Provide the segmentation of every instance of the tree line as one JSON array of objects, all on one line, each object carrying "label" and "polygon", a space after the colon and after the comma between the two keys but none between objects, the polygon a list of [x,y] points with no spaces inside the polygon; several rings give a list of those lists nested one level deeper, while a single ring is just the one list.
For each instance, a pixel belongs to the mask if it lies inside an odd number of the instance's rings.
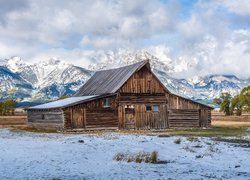
[{"label": "tree line", "polygon": [[14,108],[17,102],[14,100],[6,100],[4,101],[0,101],[0,115],[14,115],[15,111],[15,110]]},{"label": "tree line", "polygon": [[243,88],[240,94],[233,97],[228,93],[222,93],[219,98],[215,98],[214,101],[216,103],[220,105],[220,110],[224,112],[226,116],[227,115],[235,115],[239,116],[243,113],[241,112],[250,112],[250,86]]}]

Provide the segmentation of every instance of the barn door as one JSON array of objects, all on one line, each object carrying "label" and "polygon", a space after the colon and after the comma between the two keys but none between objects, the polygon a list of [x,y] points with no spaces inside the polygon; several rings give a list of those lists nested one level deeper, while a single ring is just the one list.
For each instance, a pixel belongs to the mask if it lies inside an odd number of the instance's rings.
[{"label": "barn door", "polygon": [[207,110],[199,110],[200,114],[200,127],[208,127],[208,115],[209,115]]},{"label": "barn door", "polygon": [[126,105],[125,108],[125,128],[128,129],[135,129],[135,122],[136,124],[135,115],[135,109],[133,105]]},{"label": "barn door", "polygon": [[162,104],[155,103],[153,104],[144,104],[136,105],[136,109],[135,114],[136,118],[136,129],[141,129],[145,130],[154,129],[164,129],[168,128],[167,115],[167,109],[166,104],[160,103]]},{"label": "barn door", "polygon": [[71,124],[72,128],[83,128],[85,127],[84,118],[84,110],[82,109],[73,109],[72,118],[72,122]]}]

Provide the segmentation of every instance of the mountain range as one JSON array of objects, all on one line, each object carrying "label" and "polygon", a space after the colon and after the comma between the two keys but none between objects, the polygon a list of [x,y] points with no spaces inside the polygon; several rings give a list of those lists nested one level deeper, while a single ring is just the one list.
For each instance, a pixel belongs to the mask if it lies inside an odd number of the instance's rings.
[{"label": "mountain range", "polygon": [[124,52],[117,53],[109,52],[99,57],[93,57],[93,63],[87,68],[80,67],[57,59],[51,59],[47,61],[43,61],[32,64],[28,64],[19,57],[13,57],[9,59],[0,60],[0,99],[16,99],[22,102],[44,102],[54,100],[61,96],[70,96],[92,76],[95,71],[100,70],[119,67],[137,62],[142,60],[149,59],[152,69],[165,86],[174,93],[196,100],[210,100],[218,96],[223,92],[228,92],[233,95],[235,95],[239,93],[243,87],[250,85],[250,79],[242,79],[238,78],[234,75],[219,75],[197,76],[185,79],[175,78],[170,75],[177,70],[187,69],[191,64],[183,63],[176,68],[170,60],[163,60],[152,55],[146,51],[141,51],[136,53]]}]

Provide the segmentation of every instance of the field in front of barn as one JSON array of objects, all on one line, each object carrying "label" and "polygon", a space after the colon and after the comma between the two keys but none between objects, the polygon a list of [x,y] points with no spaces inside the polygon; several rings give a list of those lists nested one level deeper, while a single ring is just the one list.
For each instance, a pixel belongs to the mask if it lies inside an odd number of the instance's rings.
[{"label": "field in front of barn", "polygon": [[[175,179],[250,179],[250,163],[249,159],[250,149],[250,132],[247,131],[239,137],[211,137],[207,138],[203,137],[166,136],[129,134],[114,132],[110,132],[90,134],[70,134],[48,133],[36,133],[18,130],[0,129],[0,179],[103,179],[166,179],[170,178]],[[154,151],[158,151],[158,163],[137,163],[132,160],[128,161],[127,157],[132,157],[145,152],[150,153]],[[114,159],[117,154],[124,156]]]}]

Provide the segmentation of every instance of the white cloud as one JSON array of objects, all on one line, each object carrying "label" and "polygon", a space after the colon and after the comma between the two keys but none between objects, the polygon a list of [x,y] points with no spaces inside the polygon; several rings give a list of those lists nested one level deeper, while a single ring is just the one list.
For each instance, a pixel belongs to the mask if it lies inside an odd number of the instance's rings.
[{"label": "white cloud", "polygon": [[221,0],[221,4],[228,8],[230,11],[235,13],[239,15],[245,16],[249,16],[250,14],[250,5],[249,0]]},{"label": "white cloud", "polygon": [[[115,51],[120,48],[136,50],[144,48],[153,54],[167,62],[174,62],[180,70],[186,69],[181,76],[188,76],[196,74],[223,73],[234,73],[241,76],[250,76],[250,72],[244,70],[249,63],[250,41],[250,29],[249,21],[250,9],[248,0],[219,0],[210,1],[200,0],[193,4],[190,10],[182,8],[181,1],[135,0],[122,1],[120,0],[73,0],[69,1],[53,0],[45,0],[41,1],[33,0],[27,0],[21,1],[14,0],[10,1],[0,1],[0,58],[7,58],[14,55],[19,56],[30,61],[49,59],[54,57],[81,65],[87,66],[94,59],[99,59],[92,57],[101,52],[111,50]],[[186,17],[181,17],[182,12],[180,10],[188,11]],[[236,16],[236,20],[232,18],[230,12]],[[236,21],[238,17],[241,21]]]}]

